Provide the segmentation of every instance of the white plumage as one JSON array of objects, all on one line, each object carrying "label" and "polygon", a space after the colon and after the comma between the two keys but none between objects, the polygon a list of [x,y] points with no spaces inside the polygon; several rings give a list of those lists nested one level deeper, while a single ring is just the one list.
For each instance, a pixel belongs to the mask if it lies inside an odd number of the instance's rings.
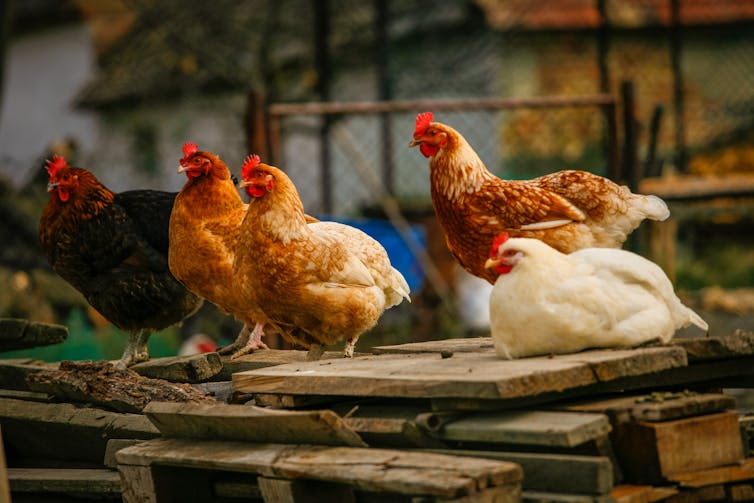
[{"label": "white plumage", "polygon": [[709,325],[681,302],[674,292],[672,284],[660,267],[639,255],[619,249],[589,248],[566,255],[536,239],[498,237],[486,265],[500,272],[490,296],[491,333],[498,355],[506,359],[546,354],[556,354],[576,352],[587,348],[631,347],[656,339],[666,343],[678,329],[693,324],[706,331]]}]

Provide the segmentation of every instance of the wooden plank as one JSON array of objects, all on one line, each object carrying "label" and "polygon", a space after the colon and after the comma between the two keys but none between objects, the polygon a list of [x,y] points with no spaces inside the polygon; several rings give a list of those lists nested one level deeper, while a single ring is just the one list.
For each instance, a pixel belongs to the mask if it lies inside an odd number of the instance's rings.
[{"label": "wooden plank", "polygon": [[525,503],[614,503],[614,500],[608,496],[598,496],[571,494],[564,494],[533,491],[523,491],[521,501]]},{"label": "wooden plank", "polygon": [[[287,364],[298,363],[302,363],[307,361],[307,351],[295,350],[266,349],[258,351],[233,359],[226,356],[221,358],[223,367],[221,371],[211,379],[214,381],[230,381],[233,373]],[[319,360],[336,360],[343,359],[343,353],[338,351],[326,351]],[[355,353],[353,357],[366,356],[366,353]]]},{"label": "wooden plank", "polygon": [[611,439],[627,482],[657,484],[675,474],[706,469],[738,462],[743,459],[743,451],[736,412],[724,412],[658,423],[644,422],[617,424]]},{"label": "wooden plank", "polygon": [[118,463],[118,471],[120,476],[122,488],[122,495],[124,503],[158,503],[154,478],[151,470],[149,466],[134,466],[122,463]]},{"label": "wooden plank", "polygon": [[691,472],[675,474],[668,476],[668,480],[678,484],[683,487],[692,488],[698,488],[711,485],[728,483],[754,479],[754,458],[749,458],[735,464],[713,468],[699,470]]},{"label": "wooden plank", "polygon": [[431,452],[468,457],[477,457],[512,462],[521,466],[524,473],[522,488],[528,491],[552,492],[599,495],[609,494],[613,488],[613,465],[607,457],[563,454],[473,450],[459,449],[425,449],[424,452]]},{"label": "wooden plank", "polygon": [[126,439],[112,438],[107,441],[106,446],[103,463],[105,467],[115,470],[117,469],[117,461],[114,455],[121,449],[132,446],[144,441],[139,439]]},{"label": "wooden plank", "polygon": [[265,477],[293,479],[305,478],[349,485],[361,490],[404,494],[455,497],[473,494],[485,488],[520,483],[522,472],[519,466],[511,463],[473,458],[462,458],[437,454],[371,448],[307,446],[299,446],[221,441],[198,441],[191,439],[163,439],[154,440],[121,450],[116,455],[119,464],[141,466],[169,465],[258,474]]},{"label": "wooden plank", "polygon": [[610,432],[610,424],[607,417],[603,414],[545,411],[514,411],[508,412],[477,413],[443,423],[439,428],[428,428],[431,433],[444,441],[519,444],[558,447],[573,447],[606,435]]},{"label": "wooden plank", "polygon": [[614,424],[631,421],[649,421],[654,422],[670,420],[733,409],[735,408],[735,397],[716,393],[706,393],[700,394],[688,391],[683,392],[653,392],[649,394],[578,403],[571,403],[563,407],[565,410],[585,412],[600,412],[608,414]]},{"label": "wooden plank", "polygon": [[754,487],[749,483],[744,484],[732,484],[727,487],[727,500],[736,502],[753,501],[754,499]]},{"label": "wooden plank", "polygon": [[272,408],[293,409],[317,407],[324,407],[342,401],[344,397],[336,396],[304,395],[282,395],[262,393],[255,393],[253,394],[243,394],[254,400],[254,404],[259,406]]},{"label": "wooden plank", "polygon": [[[418,426],[416,419],[418,415],[427,411],[426,407],[416,406],[408,404],[402,405],[386,405],[359,405],[343,411],[344,421],[371,446],[390,447],[445,447],[444,442],[429,435],[426,430]],[[337,407],[336,412],[341,408]]]},{"label": "wooden plank", "polygon": [[200,439],[235,440],[277,443],[356,446],[366,447],[366,443],[336,414],[330,410],[302,411],[271,410],[253,406],[218,404],[212,405],[182,404],[162,402],[152,402],[144,409],[144,413],[160,431],[164,436]]},{"label": "wooden plank", "polygon": [[68,331],[67,327],[61,325],[30,321],[25,319],[9,318],[0,318],[0,352],[46,346],[61,343],[68,337]]},{"label": "wooden plank", "polygon": [[32,391],[48,393],[62,400],[95,404],[103,407],[122,412],[140,412],[150,401],[169,401],[199,403],[216,403],[214,399],[188,385],[143,377],[130,370],[120,370],[108,362],[100,361],[87,361],[81,362],[63,361],[57,370],[38,372],[27,377],[27,384]]},{"label": "wooden plank", "polygon": [[663,487],[628,485],[619,485],[614,488],[610,495],[614,499],[615,503],[652,503],[656,501],[660,501],[678,494],[678,490],[670,486]]},{"label": "wooden plank", "polygon": [[192,387],[213,398],[220,403],[228,403],[231,398],[232,389],[230,381],[211,381],[213,382],[193,383]]},{"label": "wooden plank", "polygon": [[463,338],[436,340],[422,342],[394,345],[378,346],[371,349],[374,354],[403,354],[434,353],[450,355],[461,352],[494,352],[494,344],[491,337],[476,337],[474,338]]},{"label": "wooden plank", "polygon": [[208,380],[221,372],[224,367],[217,352],[152,359],[132,366],[129,369],[143,376],[154,379],[162,379],[172,382],[196,383]]},{"label": "wooden plank", "polygon": [[117,413],[94,408],[80,408],[67,403],[51,404],[8,399],[0,399],[0,416],[6,447],[27,457],[45,459],[62,459],[70,461],[84,461],[99,464],[103,462],[107,441],[113,438],[151,439],[158,436],[159,432],[146,417],[141,415]]},{"label": "wooden plank", "polygon": [[16,390],[0,389],[0,398],[6,398],[39,402],[43,402],[48,403],[52,401],[52,397],[45,393],[39,393],[27,391]]},{"label": "wooden plank", "polygon": [[106,469],[60,469],[8,468],[8,475],[11,491],[15,493],[31,492],[36,493],[60,493],[115,494],[121,492],[120,479],[117,471]]},{"label": "wooden plank", "polygon": [[604,379],[615,379],[658,372],[665,369],[686,365],[685,352],[677,347],[658,347],[631,350],[589,351],[577,354],[512,360],[501,360],[492,353],[459,353],[447,359],[437,354],[380,355],[357,358],[284,365],[233,374],[232,384],[235,391],[252,393],[301,394],[353,396],[377,396],[399,398],[449,398],[506,399],[531,396],[586,386]]},{"label": "wooden plank", "polygon": [[26,377],[31,374],[42,371],[52,370],[57,368],[59,364],[49,364],[36,360],[35,359],[0,359],[0,382],[3,389],[10,390],[30,391],[26,381]]},{"label": "wooden plank", "polygon": [[716,337],[688,338],[678,338],[671,340],[671,344],[681,347],[686,351],[690,363],[694,363],[703,361],[724,359],[754,355],[754,333],[741,330],[738,330],[732,334],[726,336]]},{"label": "wooden plank", "polygon": [[356,501],[353,489],[345,484],[336,484],[318,481],[276,479],[265,477],[259,477],[258,482],[260,491],[265,503],[318,503],[324,501],[351,503]]}]

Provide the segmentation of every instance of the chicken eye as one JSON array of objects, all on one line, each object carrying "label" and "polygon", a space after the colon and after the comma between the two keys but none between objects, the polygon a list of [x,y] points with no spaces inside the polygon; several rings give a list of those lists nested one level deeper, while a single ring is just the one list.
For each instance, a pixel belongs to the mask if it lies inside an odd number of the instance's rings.
[{"label": "chicken eye", "polygon": [[68,174],[64,174],[63,179],[67,181],[68,179],[69,181],[69,176]]}]

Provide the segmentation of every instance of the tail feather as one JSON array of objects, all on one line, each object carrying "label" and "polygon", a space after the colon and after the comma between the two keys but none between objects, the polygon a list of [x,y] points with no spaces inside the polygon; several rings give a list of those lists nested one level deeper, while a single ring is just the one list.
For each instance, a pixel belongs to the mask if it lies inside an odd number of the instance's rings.
[{"label": "tail feather", "polygon": [[388,289],[385,290],[387,303],[386,308],[392,307],[401,303],[405,299],[410,302],[410,287],[402,274],[398,270],[391,266],[391,283]]},{"label": "tail feather", "polygon": [[688,307],[689,317],[689,322],[694,325],[698,327],[704,331],[707,332],[709,328],[708,323],[704,320],[695,312]]},{"label": "tail feather", "polygon": [[658,221],[664,221],[670,216],[670,212],[666,203],[660,198],[654,195],[644,195],[644,206],[646,213],[646,218]]}]

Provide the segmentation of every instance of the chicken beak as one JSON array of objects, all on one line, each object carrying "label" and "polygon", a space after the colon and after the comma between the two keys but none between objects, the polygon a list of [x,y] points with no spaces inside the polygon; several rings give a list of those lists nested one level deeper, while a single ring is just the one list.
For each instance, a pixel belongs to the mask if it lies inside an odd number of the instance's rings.
[{"label": "chicken beak", "polygon": [[486,269],[494,268],[496,267],[504,261],[498,258],[488,258],[484,265],[485,270]]},{"label": "chicken beak", "polygon": [[178,170],[177,168],[177,173],[179,174],[183,173],[188,170],[188,168],[187,166],[179,165]]},{"label": "chicken beak", "polygon": [[241,180],[237,185],[238,188],[244,188],[250,185],[252,183],[244,180]]},{"label": "chicken beak", "polygon": [[415,138],[411,140],[408,145],[410,147],[414,147],[419,145],[423,142],[421,141],[423,140]]},{"label": "chicken beak", "polygon": [[60,184],[57,182],[49,182],[47,185],[47,192],[51,192],[55,190],[55,188]]}]

